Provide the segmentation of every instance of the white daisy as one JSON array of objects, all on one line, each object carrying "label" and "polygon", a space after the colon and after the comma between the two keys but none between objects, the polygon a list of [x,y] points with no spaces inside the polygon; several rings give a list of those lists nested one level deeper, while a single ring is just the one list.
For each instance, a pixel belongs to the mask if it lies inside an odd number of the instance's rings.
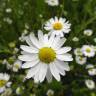
[{"label": "white daisy", "polygon": [[96,75],[96,68],[94,68],[94,65],[90,64],[89,63],[86,67],[87,71],[88,69],[88,73],[91,77],[92,76]]},{"label": "white daisy", "polygon": [[89,36],[90,36],[94,33],[93,32],[91,29],[88,29],[84,30],[84,35]]},{"label": "white daisy", "polygon": [[49,96],[54,96],[54,91],[51,89],[48,90],[46,95]]},{"label": "white daisy", "polygon": [[77,56],[82,56],[84,54],[82,53],[80,48],[76,48],[74,51],[74,54]]},{"label": "white daisy", "polygon": [[77,63],[81,65],[85,64],[87,60],[87,58],[85,57],[80,56],[76,56],[75,60],[76,58],[76,63]]},{"label": "white daisy", "polygon": [[90,57],[94,57],[95,53],[95,51],[93,47],[89,45],[83,45],[83,47],[81,49],[82,52],[85,56]]},{"label": "white daisy", "polygon": [[33,77],[36,83],[36,81],[38,82],[42,82],[45,78],[46,77],[49,82],[52,80],[52,74],[56,80],[59,81],[60,81],[60,74],[63,75],[65,75],[65,71],[69,71],[70,69],[68,65],[68,61],[72,61],[73,59],[71,54],[67,53],[68,52],[71,50],[71,47],[62,47],[66,40],[65,38],[55,37],[54,35],[48,36],[48,34],[43,35],[42,31],[39,31],[38,34],[38,39],[33,35],[35,34],[30,34],[30,35],[27,39],[26,37],[26,42],[27,42],[29,46],[23,45],[21,45],[21,46],[22,51],[23,49],[22,54],[20,57],[19,55],[19,59],[26,62],[22,65],[22,68],[30,68],[26,77],[26,78],[30,78]]},{"label": "white daisy", "polygon": [[22,62],[20,60],[16,60],[13,65],[13,70],[14,72],[18,72],[18,71],[21,67]]},{"label": "white daisy", "polygon": [[63,37],[64,35],[64,33],[69,33],[70,29],[71,31],[70,27],[71,25],[68,20],[67,22],[65,18],[59,18],[59,20],[56,16],[55,18],[51,18],[48,22],[46,22],[44,29],[48,31],[52,34],[59,35],[57,36]]},{"label": "white daisy", "polygon": [[8,82],[10,78],[10,76],[8,74],[4,73],[0,73],[0,93],[4,92],[8,83]]},{"label": "white daisy", "polygon": [[73,37],[72,41],[77,42],[79,41],[79,38],[77,37]]},{"label": "white daisy", "polygon": [[92,90],[93,89],[95,88],[95,82],[93,80],[87,79],[89,80],[85,80],[85,83],[88,88]]},{"label": "white daisy", "polygon": [[46,3],[50,6],[58,6],[59,4],[59,0],[45,0],[45,4]]}]

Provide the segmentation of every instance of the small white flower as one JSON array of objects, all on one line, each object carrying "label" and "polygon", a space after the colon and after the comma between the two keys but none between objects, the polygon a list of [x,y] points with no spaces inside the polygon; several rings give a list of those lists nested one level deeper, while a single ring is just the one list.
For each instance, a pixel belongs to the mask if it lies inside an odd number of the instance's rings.
[{"label": "small white flower", "polygon": [[87,58],[85,57],[80,56],[76,56],[75,60],[76,58],[76,63],[77,63],[81,65],[85,64],[87,60]]},{"label": "small white flower", "polygon": [[29,32],[25,29],[19,38],[20,41],[23,42],[25,41],[27,36],[25,35]]},{"label": "small white flower", "polygon": [[45,4],[46,3],[50,6],[58,6],[59,4],[59,0],[45,0]]},{"label": "small white flower", "polygon": [[91,77],[92,76],[96,75],[96,68],[94,68],[94,65],[90,64],[89,63],[86,67],[87,71],[88,69],[88,73]]},{"label": "small white flower", "polygon": [[90,57],[94,57],[95,53],[95,51],[93,47],[89,45],[83,45],[83,47],[81,49],[82,52],[85,56]]},{"label": "small white flower", "polygon": [[15,72],[19,72],[17,71],[21,68],[22,62],[20,60],[16,60],[14,63],[13,67],[13,71]]},{"label": "small white flower", "polygon": [[17,87],[16,92],[17,95],[20,95],[21,94],[21,90],[23,90],[19,87]]},{"label": "small white flower", "polygon": [[7,8],[5,11],[8,13],[12,12],[12,9],[11,8]]},{"label": "small white flower", "polygon": [[48,22],[46,22],[44,29],[50,32],[50,34],[54,34],[58,36],[63,37],[64,35],[64,33],[69,33],[70,29],[71,31],[70,27],[71,25],[68,20],[67,22],[65,18],[59,18],[59,20],[56,16],[55,18],[51,18]]},{"label": "small white flower", "polygon": [[8,17],[4,18],[3,20],[9,24],[12,24],[13,23],[12,19],[11,19]]},{"label": "small white flower", "polygon": [[51,89],[48,90],[46,95],[49,96],[53,96],[54,95],[54,91]]},{"label": "small white flower", "polygon": [[22,51],[23,49],[22,54],[20,57],[19,55],[19,59],[26,62],[22,65],[22,68],[30,68],[26,77],[28,79],[33,77],[35,82],[43,82],[45,78],[46,77],[49,82],[52,80],[52,74],[56,80],[59,81],[60,81],[60,74],[64,76],[65,75],[65,71],[69,71],[70,69],[69,64],[68,66],[68,61],[72,61],[73,60],[72,55],[68,53],[71,49],[71,47],[62,47],[64,44],[66,40],[65,38],[60,38],[59,36],[55,37],[54,35],[48,36],[48,34],[43,35],[42,31],[39,31],[38,34],[38,39],[33,35],[35,34],[30,34],[30,35],[27,39],[26,37],[26,41],[28,45],[29,46],[23,45],[21,45],[21,46]]},{"label": "small white flower", "polygon": [[3,63],[4,65],[8,63],[7,59],[5,59],[2,61],[2,65]]},{"label": "small white flower", "polygon": [[74,51],[74,54],[77,56],[82,56],[83,55],[80,48],[76,48]]},{"label": "small white flower", "polygon": [[84,30],[84,35],[89,36],[90,36],[94,33],[93,32],[91,29],[88,29]]},{"label": "small white flower", "polygon": [[95,82],[92,80],[88,80],[90,79],[86,80],[85,79],[85,83],[87,87],[91,90],[95,88]]},{"label": "small white flower", "polygon": [[74,37],[72,40],[75,42],[78,42],[79,40],[79,38],[78,37]]},{"label": "small white flower", "polygon": [[0,93],[4,92],[6,88],[8,82],[10,78],[10,76],[8,74],[4,73],[0,73]]},{"label": "small white flower", "polygon": [[93,39],[96,44],[96,38]]},{"label": "small white flower", "polygon": [[10,88],[6,88],[6,89],[0,96],[11,96],[12,94],[12,89]]}]

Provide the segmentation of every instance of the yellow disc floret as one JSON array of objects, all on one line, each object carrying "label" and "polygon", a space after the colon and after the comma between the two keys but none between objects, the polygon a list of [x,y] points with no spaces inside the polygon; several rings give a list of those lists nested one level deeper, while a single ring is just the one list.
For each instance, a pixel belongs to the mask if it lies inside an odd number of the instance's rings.
[{"label": "yellow disc floret", "polygon": [[86,48],[86,52],[89,53],[91,52],[91,49],[90,48]]},{"label": "yellow disc floret", "polygon": [[55,52],[52,48],[44,47],[40,49],[39,52],[39,59],[43,62],[49,64],[51,62],[53,62],[56,57],[56,53]]},{"label": "yellow disc floret", "polygon": [[63,26],[60,22],[57,22],[53,24],[53,29],[57,30],[61,30]]},{"label": "yellow disc floret", "polygon": [[6,82],[6,80],[0,80],[0,87],[1,87],[5,86]]}]

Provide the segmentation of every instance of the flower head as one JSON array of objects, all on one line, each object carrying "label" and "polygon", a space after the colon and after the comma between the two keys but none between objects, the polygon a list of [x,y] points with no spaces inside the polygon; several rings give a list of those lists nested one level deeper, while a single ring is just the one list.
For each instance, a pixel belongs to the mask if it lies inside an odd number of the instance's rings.
[{"label": "flower head", "polygon": [[50,6],[58,6],[59,4],[59,0],[45,0],[45,4],[46,3]]},{"label": "flower head", "polygon": [[51,34],[54,34],[59,36],[62,37],[64,36],[64,33],[69,33],[71,24],[70,24],[68,20],[67,22],[65,18],[59,18],[59,20],[56,16],[55,18],[52,18],[46,23],[44,28],[46,29],[44,30],[50,31]]},{"label": "flower head", "polygon": [[85,56],[90,57],[94,57],[95,53],[95,51],[93,47],[89,45],[83,45],[83,47],[81,49],[82,52]]},{"label": "flower head", "polygon": [[18,72],[18,71],[21,67],[22,62],[20,60],[16,60],[13,65],[13,70],[14,72]]},{"label": "flower head", "polygon": [[10,78],[10,76],[8,74],[4,73],[0,73],[0,93],[4,92],[8,83],[8,82]]},{"label": "flower head", "polygon": [[93,80],[87,79],[89,80],[85,80],[85,83],[88,88],[92,90],[93,89],[95,88],[95,82]]},{"label": "flower head", "polygon": [[87,58],[85,57],[80,56],[76,56],[76,58],[75,58],[77,63],[81,65],[85,64],[87,60]]},{"label": "flower head", "polygon": [[87,71],[88,69],[88,73],[91,77],[92,76],[96,75],[96,68],[93,66],[95,65],[89,64],[86,66]]},{"label": "flower head", "polygon": [[91,29],[88,29],[84,30],[84,35],[89,36],[90,36],[94,33],[93,32]]},{"label": "flower head", "polygon": [[26,77],[26,78],[30,78],[33,77],[36,83],[37,82],[42,82],[45,78],[46,77],[49,82],[52,80],[52,74],[56,80],[60,81],[60,74],[63,75],[65,75],[65,71],[69,71],[70,69],[68,65],[68,61],[72,61],[73,59],[71,54],[67,53],[68,52],[71,50],[71,47],[62,47],[66,40],[65,38],[56,37],[53,35],[49,36],[48,34],[43,35],[43,34],[40,30],[38,33],[38,39],[33,35],[35,34],[30,34],[30,35],[27,39],[26,37],[26,41],[28,45],[29,46],[23,45],[21,45],[21,46],[22,51],[23,49],[22,54],[20,57],[19,55],[19,59],[26,62],[22,65],[22,68],[30,68]]}]

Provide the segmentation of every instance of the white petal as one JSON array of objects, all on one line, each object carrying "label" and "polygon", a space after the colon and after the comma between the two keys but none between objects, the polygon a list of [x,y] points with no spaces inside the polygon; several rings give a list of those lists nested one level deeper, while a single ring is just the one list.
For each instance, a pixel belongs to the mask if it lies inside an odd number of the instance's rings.
[{"label": "white petal", "polygon": [[38,30],[38,36],[39,42],[42,42],[43,44],[44,40],[43,33],[41,30]]},{"label": "white petal", "polygon": [[44,81],[47,71],[48,65],[46,64],[42,64],[42,65],[39,72],[40,74],[39,73],[39,78],[40,82]]},{"label": "white petal", "polygon": [[33,67],[37,64],[39,63],[39,59],[29,62],[27,62],[22,65],[22,68],[29,68]]},{"label": "white petal", "polygon": [[55,35],[53,34],[51,34],[51,35],[48,42],[49,46],[50,48],[53,43]]},{"label": "white petal", "polygon": [[28,79],[33,77],[38,71],[40,67],[40,64],[38,64],[30,69],[29,70],[26,77]]},{"label": "white petal", "polygon": [[57,43],[55,47],[57,50],[61,47],[62,47],[66,40],[66,38],[61,38],[63,39],[60,39]]},{"label": "white petal", "polygon": [[48,47],[48,35],[46,33],[44,36],[44,45],[46,46],[47,45]]},{"label": "white petal", "polygon": [[62,54],[66,53],[71,50],[71,47],[62,47],[64,48],[61,48],[55,52],[58,54]]},{"label": "white petal", "polygon": [[57,81],[60,81],[60,77],[59,72],[54,63],[50,63],[52,64],[49,64],[50,70],[52,74]]},{"label": "white petal", "polygon": [[71,54],[64,54],[63,55],[59,55],[55,56],[58,57],[56,58],[62,61],[72,61],[73,59]]},{"label": "white petal", "polygon": [[19,60],[24,61],[32,61],[38,59],[38,55],[36,54],[29,55],[31,54],[27,55],[22,55],[18,56]]},{"label": "white petal", "polygon": [[47,75],[46,73],[46,78],[49,83],[52,81],[52,74],[51,74],[49,66],[48,65]]},{"label": "white petal", "polygon": [[58,22],[58,19],[55,15],[55,22]]},{"label": "white petal", "polygon": [[70,71],[70,66],[69,68],[68,62],[64,62],[62,61],[56,60],[57,63],[55,63],[59,65],[57,66],[59,66],[63,69],[67,71]]},{"label": "white petal", "polygon": [[6,90],[5,86],[0,88],[0,93],[4,92]]},{"label": "white petal", "polygon": [[60,37],[58,36],[54,38],[54,40],[51,45],[52,48],[56,48],[56,46],[57,44],[60,39]]},{"label": "white petal", "polygon": [[25,40],[26,40],[26,41],[29,46],[33,46],[33,45],[28,35]]},{"label": "white petal", "polygon": [[42,69],[42,63],[40,61],[39,65],[38,70],[34,76],[34,81],[35,83],[39,83],[40,82],[39,78],[40,72],[41,67]]},{"label": "white petal", "polygon": [[64,68],[60,65],[60,64],[56,59],[55,64],[60,74],[64,76],[65,74]]},{"label": "white petal", "polygon": [[30,39],[34,46],[38,48],[41,48],[42,47],[39,42],[39,39],[38,41],[34,34],[30,34]]},{"label": "white petal", "polygon": [[35,48],[31,46],[31,47],[25,45],[21,45],[20,48],[25,51],[29,53],[38,53],[38,49]]}]

